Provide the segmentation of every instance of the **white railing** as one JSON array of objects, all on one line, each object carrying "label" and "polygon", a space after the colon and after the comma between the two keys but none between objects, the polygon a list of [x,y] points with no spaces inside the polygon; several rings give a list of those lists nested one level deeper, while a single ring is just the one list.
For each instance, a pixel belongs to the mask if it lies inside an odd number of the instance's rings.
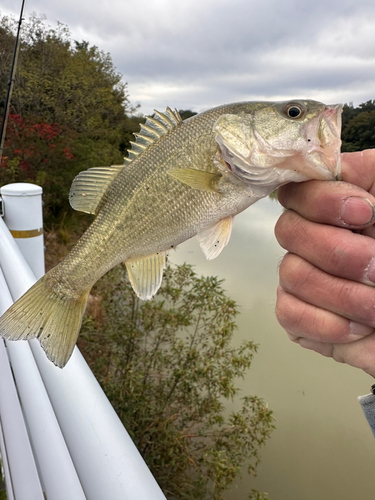
[{"label": "white railing", "polygon": [[[37,500],[43,500],[42,489],[22,411],[16,387],[4,342],[0,340],[0,410],[2,439],[0,443],[0,447],[4,470],[8,500],[26,500],[30,499]],[[0,269],[0,314],[13,302],[3,274]]]},{"label": "white railing", "polygon": [[[32,341],[6,342],[6,350],[1,340],[0,355],[0,417],[3,439],[0,438],[0,447],[5,471],[9,500],[42,500],[44,491],[48,500],[166,500],[163,494],[78,349],[75,348],[72,356],[65,368],[61,370],[48,361],[37,340]],[[27,241],[22,241],[22,252],[3,221],[0,218],[0,266],[5,276],[0,276],[0,313],[4,312],[11,302],[23,294],[36,280],[25,258],[28,254]],[[15,236],[22,236],[22,231],[29,231],[33,245],[32,252],[35,256],[35,238],[40,238],[39,219],[41,212],[41,189],[35,194],[36,186],[23,184],[1,188],[5,209],[5,220]],[[20,206],[12,200],[7,201],[8,187],[13,190],[11,196],[22,198],[22,207],[15,218],[12,206]],[[35,196],[39,197],[38,209],[40,213],[32,215],[31,205],[35,206]],[[40,274],[40,262],[35,264],[29,259],[30,265],[36,266],[36,272]]]}]

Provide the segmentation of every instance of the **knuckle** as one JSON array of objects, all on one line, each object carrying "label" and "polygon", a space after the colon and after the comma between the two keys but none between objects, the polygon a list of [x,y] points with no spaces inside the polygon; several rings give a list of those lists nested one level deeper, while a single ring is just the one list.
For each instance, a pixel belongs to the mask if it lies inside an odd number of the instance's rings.
[{"label": "knuckle", "polygon": [[289,250],[293,247],[293,243],[300,231],[302,219],[298,214],[290,210],[287,210],[280,216],[275,226],[275,235],[278,242],[285,249]]},{"label": "knuckle", "polygon": [[310,286],[315,284],[317,269],[311,264],[295,254],[289,253],[284,256],[283,262],[281,262],[279,271],[280,275],[280,282],[286,291],[298,295],[305,289],[309,289]]},{"label": "knuckle", "polygon": [[288,332],[292,332],[292,327],[294,322],[293,313],[293,309],[291,308],[290,299],[289,295],[284,291],[277,298],[275,311],[276,317],[280,325]]},{"label": "knuckle", "polygon": [[290,335],[295,336],[306,329],[306,305],[291,294],[290,294],[284,290],[279,296],[276,303],[276,307],[275,311],[277,320],[284,330],[286,330]]},{"label": "knuckle", "polygon": [[285,184],[287,185],[281,186],[278,190],[278,200],[283,207],[288,208],[289,208],[291,195],[292,196],[293,196],[293,192],[295,188],[295,184],[291,183]]},{"label": "knuckle", "polygon": [[345,280],[341,283],[339,283],[336,290],[337,304],[342,313],[354,318],[364,324],[375,329],[375,291],[373,288],[366,285],[358,284],[354,284]]},{"label": "knuckle", "polygon": [[358,259],[358,255],[352,251],[351,245],[349,245],[347,240],[345,239],[345,235],[332,238],[327,249],[326,261],[326,265],[332,273],[338,276],[346,274],[349,269],[354,273],[357,266]]}]

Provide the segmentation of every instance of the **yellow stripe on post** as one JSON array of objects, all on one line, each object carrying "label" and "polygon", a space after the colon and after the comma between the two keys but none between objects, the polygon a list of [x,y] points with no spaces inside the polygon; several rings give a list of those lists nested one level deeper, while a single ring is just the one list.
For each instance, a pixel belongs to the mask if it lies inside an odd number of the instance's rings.
[{"label": "yellow stripe on post", "polygon": [[10,232],[14,238],[19,238],[17,239],[24,238],[31,238],[39,236],[43,234],[43,228],[38,228],[40,229],[28,230],[10,230]]}]

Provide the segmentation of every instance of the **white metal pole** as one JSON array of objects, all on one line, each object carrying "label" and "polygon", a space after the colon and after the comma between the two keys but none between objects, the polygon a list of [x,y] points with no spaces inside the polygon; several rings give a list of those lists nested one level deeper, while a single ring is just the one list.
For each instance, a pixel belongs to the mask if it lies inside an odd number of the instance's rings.
[{"label": "white metal pole", "polygon": [[[62,370],[54,366],[46,357],[37,341],[31,341],[30,344],[55,412],[86,495],[89,500],[162,500],[166,499],[115,412],[77,348],[75,348],[73,354],[66,367]],[[19,263],[17,268],[6,265],[6,278],[13,297],[20,296],[19,284],[16,279],[17,270],[25,266]],[[0,240],[4,237],[0,233]]]},{"label": "white metal pole", "polygon": [[[67,447],[33,356],[28,343],[20,341],[21,342],[7,342],[9,356],[30,435],[31,442],[37,458],[42,485],[48,500],[65,500],[69,498],[80,500],[86,500],[85,496]],[[32,273],[13,238],[6,227],[4,221],[0,218],[0,264],[14,301],[36,281]]]},{"label": "white metal pole", "polygon": [[[4,342],[1,338],[0,343],[0,409],[1,425],[3,432],[3,439],[1,449],[3,459],[7,459],[8,470],[5,475],[8,500],[43,500],[44,497],[37,470],[23,415]],[[0,315],[12,304],[12,298],[0,268]]]},{"label": "white metal pole", "polygon": [[57,416],[86,494],[89,500],[160,500],[165,500],[165,497],[106,396],[77,348],[65,368],[61,370],[48,361],[43,352],[33,344],[32,348],[54,409]]},{"label": "white metal pole", "polygon": [[2,473],[3,473],[6,491],[6,496],[7,500],[15,500],[12,483],[10,470],[8,462],[8,458],[6,454],[6,448],[4,439],[3,430],[0,421],[0,454],[2,469]]}]

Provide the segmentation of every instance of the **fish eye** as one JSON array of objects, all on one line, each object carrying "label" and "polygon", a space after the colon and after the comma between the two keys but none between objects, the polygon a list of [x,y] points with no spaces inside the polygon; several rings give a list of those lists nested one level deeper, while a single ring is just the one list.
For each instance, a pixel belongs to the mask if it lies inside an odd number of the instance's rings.
[{"label": "fish eye", "polygon": [[294,103],[289,103],[284,106],[283,113],[289,118],[293,119],[297,119],[302,117],[304,113],[304,109],[300,104]]},{"label": "fish eye", "polygon": [[289,117],[294,118],[298,117],[301,113],[301,111],[298,107],[294,106],[292,107],[290,107],[287,112]]}]

